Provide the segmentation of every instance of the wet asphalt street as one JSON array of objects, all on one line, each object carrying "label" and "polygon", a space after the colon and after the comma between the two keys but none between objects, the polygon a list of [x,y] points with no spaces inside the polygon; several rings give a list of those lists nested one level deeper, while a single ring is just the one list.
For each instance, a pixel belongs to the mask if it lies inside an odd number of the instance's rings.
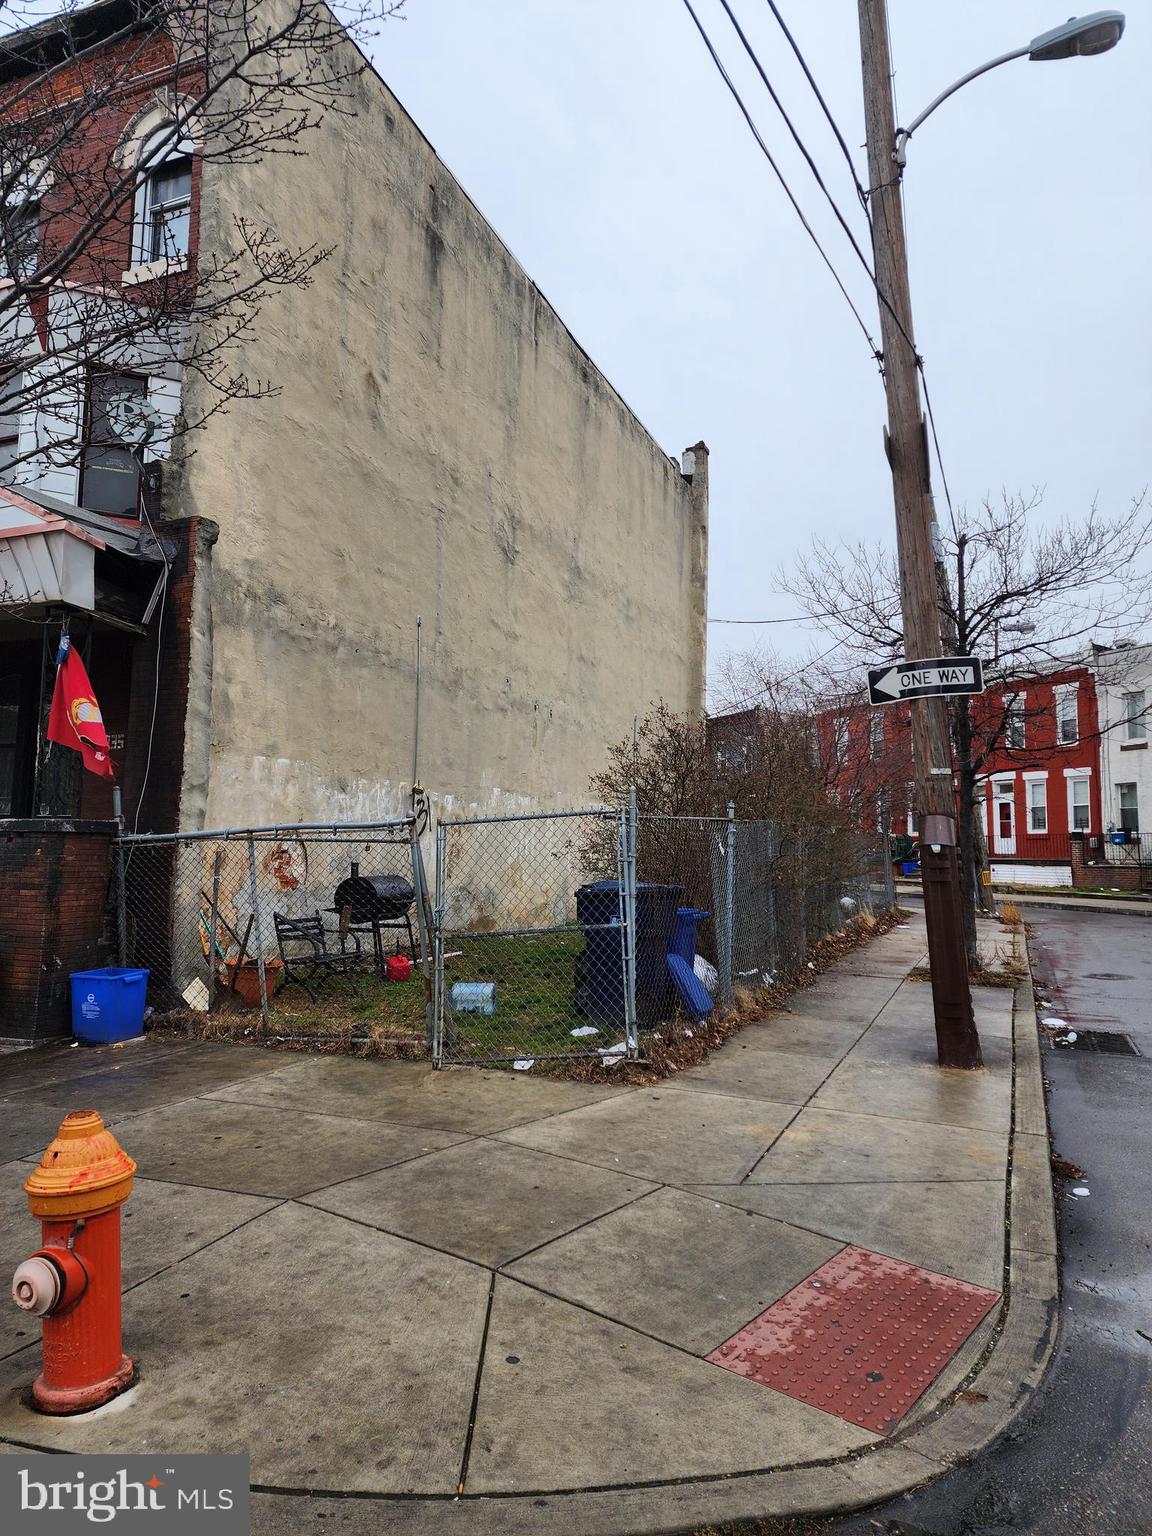
[{"label": "wet asphalt street", "polygon": [[[1001,1441],[971,1465],[882,1508],[839,1521],[761,1526],[767,1536],[1022,1536],[1148,1536],[1152,1531],[1152,917],[1136,915],[1031,909],[1026,913],[1036,985],[1054,1004],[1045,1014],[1068,1020],[1074,1027],[1127,1034],[1142,1055],[1130,1056],[1064,1048],[1045,1049],[1054,1150],[1086,1171],[1084,1180],[1058,1184],[1062,1263],[1061,1331],[1054,1360],[1038,1396]],[[1066,1193],[1079,1182],[1091,1191],[1085,1199]]]}]

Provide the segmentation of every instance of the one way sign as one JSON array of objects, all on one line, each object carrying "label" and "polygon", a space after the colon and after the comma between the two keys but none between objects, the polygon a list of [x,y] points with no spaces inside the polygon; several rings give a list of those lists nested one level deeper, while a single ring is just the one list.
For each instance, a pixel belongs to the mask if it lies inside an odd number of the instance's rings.
[{"label": "one way sign", "polygon": [[968,695],[982,693],[984,689],[981,660],[975,657],[944,657],[924,660],[904,661],[868,670],[870,703],[875,706],[935,695]]}]

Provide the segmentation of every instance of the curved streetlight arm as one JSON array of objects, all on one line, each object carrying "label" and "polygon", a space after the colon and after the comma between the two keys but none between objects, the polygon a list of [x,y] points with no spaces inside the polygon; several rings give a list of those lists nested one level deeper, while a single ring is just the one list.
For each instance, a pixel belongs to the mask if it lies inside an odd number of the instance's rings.
[{"label": "curved streetlight arm", "polygon": [[902,168],[906,162],[906,147],[908,139],[941,104],[962,87],[983,74],[999,66],[1030,54],[1032,48],[1029,44],[988,61],[967,73],[944,90],[915,118],[907,129],[897,129],[892,158]]}]

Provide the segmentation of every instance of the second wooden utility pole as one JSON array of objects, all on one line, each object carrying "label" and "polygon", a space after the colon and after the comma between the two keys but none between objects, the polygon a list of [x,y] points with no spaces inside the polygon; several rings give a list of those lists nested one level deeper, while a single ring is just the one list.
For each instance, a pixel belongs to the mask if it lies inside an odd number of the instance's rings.
[{"label": "second wooden utility pole", "polygon": [[[927,659],[942,653],[935,553],[938,540],[931,494],[928,454],[911,308],[899,168],[894,158],[896,133],[885,0],[858,0],[875,274],[878,291],[888,418],[887,452],[893,480],[905,652],[909,659]],[[983,1064],[974,1021],[962,923],[952,762],[946,703],[942,698],[923,698],[910,704],[921,859],[939,1065],[975,1069]]]}]

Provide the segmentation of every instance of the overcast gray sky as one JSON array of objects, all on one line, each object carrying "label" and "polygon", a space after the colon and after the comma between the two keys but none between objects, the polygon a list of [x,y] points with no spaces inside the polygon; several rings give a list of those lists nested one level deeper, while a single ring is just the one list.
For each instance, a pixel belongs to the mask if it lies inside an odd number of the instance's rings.
[{"label": "overcast gray sky", "polygon": [[[387,25],[374,51],[381,72],[456,175],[602,369],[669,453],[704,436],[712,451],[710,614],[721,619],[787,616],[795,607],[775,590],[774,571],[819,533],[826,537],[890,536],[891,488],[882,451],[883,389],[861,333],[750,136],[679,0],[408,0],[407,20]],[[1102,510],[1121,509],[1152,477],[1152,403],[1149,193],[1152,163],[1152,3],[1135,0],[1121,46],[1098,59],[1008,64],[963,89],[913,139],[905,185],[916,319],[954,501],[1044,484],[1047,513],[1080,512],[1098,495]],[[956,76],[1065,19],[1063,0],[890,0],[898,106],[906,122]],[[696,5],[875,335],[878,321],[868,282],[715,0]],[[853,150],[863,139],[855,0],[781,0],[781,7]],[[764,0],[733,0],[737,12],[863,245],[867,234],[848,170]],[[800,654],[819,636],[797,626],[758,630],[710,626],[711,656],[769,637],[784,654]]]}]

